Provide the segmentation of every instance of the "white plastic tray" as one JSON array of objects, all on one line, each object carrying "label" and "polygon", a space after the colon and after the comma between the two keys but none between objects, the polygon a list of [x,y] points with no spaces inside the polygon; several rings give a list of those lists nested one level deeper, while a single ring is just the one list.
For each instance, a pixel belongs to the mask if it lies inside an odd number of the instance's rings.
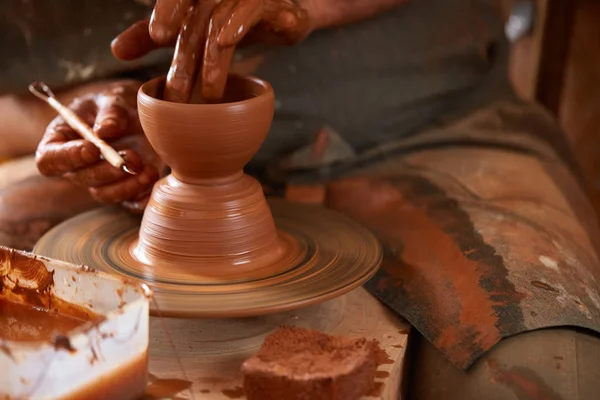
[{"label": "white plastic tray", "polygon": [[143,394],[147,384],[147,360],[149,329],[149,306],[150,292],[145,286],[124,280],[87,268],[18,251],[0,246],[0,277],[6,286],[15,283],[15,276],[35,269],[44,268],[49,272],[53,272],[53,284],[48,287],[49,292],[66,301],[89,309],[105,318],[95,323],[89,322],[66,335],[62,341],[70,345],[71,350],[50,342],[14,342],[0,340],[0,398],[19,399],[70,399],[99,398],[116,398],[111,393],[120,398],[134,398]]}]

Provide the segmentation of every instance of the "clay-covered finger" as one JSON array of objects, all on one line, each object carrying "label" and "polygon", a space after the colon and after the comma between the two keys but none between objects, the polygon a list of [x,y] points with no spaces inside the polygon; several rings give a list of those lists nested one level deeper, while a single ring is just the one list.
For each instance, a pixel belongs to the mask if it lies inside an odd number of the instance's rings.
[{"label": "clay-covered finger", "polygon": [[45,176],[59,176],[97,163],[100,159],[100,152],[91,142],[81,139],[77,140],[73,140],[63,143],[51,143],[38,149],[36,153],[36,159],[37,167],[40,173]]},{"label": "clay-covered finger", "polygon": [[272,37],[276,37],[278,43],[291,45],[299,42],[304,39],[310,30],[310,23],[307,11],[292,4],[283,3],[279,3],[278,7],[267,7],[263,15],[264,26],[268,26]]},{"label": "clay-covered finger", "polygon": [[[97,187],[104,186],[126,179],[131,175],[120,169],[118,169],[105,161],[101,161],[88,167],[66,174],[67,179],[68,178],[78,185],[85,187]],[[140,156],[136,153],[130,150],[126,151],[120,153],[136,171],[143,172],[143,165]]]},{"label": "clay-covered finger", "polygon": [[[48,125],[40,143],[38,149],[42,148],[50,144],[61,144],[70,140],[80,138],[80,135],[71,128],[60,115],[58,116]],[[92,98],[83,100],[79,99],[74,100],[69,106],[70,110],[74,112],[83,122],[88,123],[94,120],[97,112],[97,107]]]},{"label": "clay-covered finger", "polygon": [[155,167],[146,164],[143,170],[139,175],[131,176],[121,181],[100,187],[91,188],[90,192],[92,196],[103,203],[116,204],[120,204],[127,201],[135,201],[141,194],[146,192],[151,189],[154,184],[158,179],[158,173]]},{"label": "clay-covered finger", "polygon": [[193,0],[157,0],[149,23],[149,34],[153,41],[159,45],[167,45],[175,41],[183,23],[185,17],[194,2]]},{"label": "clay-covered finger", "polygon": [[203,99],[208,102],[219,102],[223,96],[227,80],[228,72],[235,48],[233,47],[228,47],[217,49],[209,48],[208,43],[205,52],[204,65],[202,71],[202,84],[201,91]]},{"label": "clay-covered finger", "polygon": [[231,12],[237,3],[237,0],[223,0],[215,10],[212,15],[209,25],[204,53],[202,69],[202,87],[201,85],[202,97],[209,102],[217,102],[222,98],[226,83],[229,68],[235,48],[233,46],[229,47],[220,46],[217,39],[222,26],[226,23],[229,18]]},{"label": "clay-covered finger", "polygon": [[[49,124],[43,137],[36,151],[36,161],[38,169],[42,175],[49,176],[58,176],[95,163],[100,159],[100,153],[96,147],[90,142],[79,138],[80,136],[60,117],[58,117]],[[89,123],[94,120],[97,108],[95,102],[91,99],[77,99],[70,104],[69,108],[82,119],[85,123]]]},{"label": "clay-covered finger", "polygon": [[203,54],[207,28],[208,23],[212,12],[217,3],[217,0],[203,0],[193,8],[184,20],[180,34],[178,38],[172,63],[168,73],[163,98],[168,101],[183,103],[187,103],[191,95],[198,72],[200,62],[200,58]]},{"label": "clay-covered finger", "polygon": [[84,187],[91,187],[104,186],[124,179],[130,176],[129,174],[111,165],[106,161],[100,161],[93,165],[65,175],[65,177],[69,179],[78,185]]},{"label": "clay-covered finger", "polygon": [[93,129],[95,134],[100,138],[104,140],[113,140],[124,136],[130,132],[130,117],[123,100],[120,96],[108,96],[100,95],[98,101],[98,110]]},{"label": "clay-covered finger", "polygon": [[160,47],[161,46],[154,42],[150,36],[149,31],[149,19],[145,19],[137,22],[117,36],[111,43],[111,49],[113,54],[117,59],[125,61],[135,60]]},{"label": "clay-covered finger", "polygon": [[[135,151],[127,149],[128,150],[122,150],[118,152],[119,154],[125,162],[125,165],[127,169],[135,174],[140,174],[144,169],[144,163],[141,156]],[[127,173],[130,175],[132,174]]]},{"label": "clay-covered finger", "polygon": [[260,21],[263,11],[263,0],[246,0],[244,1],[238,1],[229,13],[228,18],[224,21],[219,21],[222,25],[218,32],[217,41],[220,46],[236,46],[246,34]]}]

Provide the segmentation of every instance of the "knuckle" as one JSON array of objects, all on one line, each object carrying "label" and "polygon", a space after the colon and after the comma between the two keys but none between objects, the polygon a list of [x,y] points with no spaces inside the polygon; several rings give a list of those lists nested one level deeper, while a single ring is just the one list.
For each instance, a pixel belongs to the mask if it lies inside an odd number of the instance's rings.
[{"label": "knuckle", "polygon": [[87,141],[83,141],[79,152],[80,160],[81,165],[88,165],[97,162],[99,158],[99,151],[92,143]]},{"label": "knuckle", "polygon": [[74,141],[65,144],[66,148],[62,156],[63,151],[55,153],[57,158],[63,158],[69,171],[76,170],[96,162],[99,158],[99,152],[92,143],[82,140]]},{"label": "knuckle", "polygon": [[49,157],[48,153],[43,151],[37,151],[35,160],[36,162],[36,166],[38,170],[42,175],[46,176],[50,176],[55,175],[55,170],[53,167],[52,162],[49,162]]}]

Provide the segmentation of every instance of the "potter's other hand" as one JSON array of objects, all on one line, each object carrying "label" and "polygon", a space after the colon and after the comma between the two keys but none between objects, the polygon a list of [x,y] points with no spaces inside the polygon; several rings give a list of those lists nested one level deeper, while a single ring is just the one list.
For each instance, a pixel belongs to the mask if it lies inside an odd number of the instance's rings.
[{"label": "potter's other hand", "polygon": [[270,44],[291,45],[301,41],[310,33],[309,13],[300,5],[299,1],[289,0],[223,0],[215,9],[211,16],[207,32],[206,48],[204,54],[202,70],[202,96],[208,99],[221,96],[227,78],[228,68],[234,47],[242,42],[247,43],[261,42]]},{"label": "potter's other hand", "polygon": [[139,174],[133,176],[115,168],[102,158],[98,149],[90,142],[83,139],[60,117],[55,118],[48,126],[36,152],[37,166],[41,174],[52,177],[63,176],[88,189],[94,198],[104,203],[121,204],[135,211],[143,208],[153,185],[158,178],[157,168],[145,160],[133,149],[140,146],[135,141],[145,141],[137,115],[136,98],[138,83],[128,81],[110,84],[101,93],[89,94],[73,101],[68,107],[92,128],[95,134],[121,152],[129,167]]},{"label": "potter's other hand", "polygon": [[238,45],[244,38],[244,42],[261,42],[273,44],[292,45],[301,41],[308,35],[310,28],[307,10],[301,5],[299,0],[223,0],[214,11],[211,17],[212,25],[216,34],[216,44],[226,47]]}]

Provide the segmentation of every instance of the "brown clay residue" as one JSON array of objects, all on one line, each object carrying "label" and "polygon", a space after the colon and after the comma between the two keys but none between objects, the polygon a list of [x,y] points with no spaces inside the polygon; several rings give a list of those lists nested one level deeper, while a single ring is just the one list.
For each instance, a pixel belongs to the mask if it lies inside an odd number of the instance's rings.
[{"label": "brown clay residue", "polygon": [[376,359],[376,365],[378,366],[388,364],[393,364],[394,362],[384,350],[380,347],[378,342],[377,341],[373,341],[373,347]]},{"label": "brown clay residue", "polygon": [[90,321],[98,321],[103,318],[82,307],[65,301],[53,295],[50,291],[53,284],[53,271],[49,271],[43,261],[32,255],[30,256],[12,249],[0,247],[0,339],[14,341],[26,342],[37,341],[51,341],[59,349],[73,350],[65,335],[76,328]]},{"label": "brown clay residue", "polygon": [[14,360],[14,356],[10,348],[7,344],[2,341],[0,341],[0,352],[4,353],[7,357]]},{"label": "brown clay residue", "polygon": [[165,398],[171,398],[182,392],[191,388],[192,384],[193,383],[185,380],[177,379],[161,379],[154,376],[145,394],[149,397],[158,399]]},{"label": "brown clay residue", "polygon": [[91,352],[91,356],[89,359],[90,366],[91,365],[93,365],[100,361],[99,355],[95,348],[92,345],[90,348]]},{"label": "brown clay residue", "polygon": [[62,335],[58,335],[58,336],[53,337],[52,341],[55,348],[55,349],[60,350],[64,350],[71,353],[76,352],[76,350],[72,345],[69,338],[66,336]]},{"label": "brown clay residue", "polygon": [[232,399],[236,399],[241,398],[245,396],[245,392],[243,387],[238,386],[232,389],[228,389],[222,390],[222,394]]},{"label": "brown clay residue", "polygon": [[118,288],[116,291],[116,293],[119,299],[119,303],[118,308],[120,309],[126,305],[127,304],[125,300],[124,299],[124,288]]},{"label": "brown clay residue", "polygon": [[375,374],[375,378],[380,378],[380,379],[389,377],[390,373],[387,371],[376,371]]},{"label": "brown clay residue", "polygon": [[91,273],[95,273],[99,272],[97,270],[86,265],[80,265],[76,271],[78,274],[82,273],[82,272],[87,274]]},{"label": "brown clay residue", "polygon": [[424,331],[426,336],[458,367],[467,367],[472,363],[474,355],[480,354],[497,343],[502,336],[499,319],[510,315],[514,324],[518,323],[521,311],[518,307],[523,297],[507,278],[507,269],[501,256],[485,242],[458,201],[451,198],[440,188],[421,176],[390,172],[391,179],[385,176],[350,178],[329,184],[326,202],[328,206],[355,218],[373,231],[384,244],[386,251],[379,273],[387,282],[375,281],[370,288],[379,298],[390,298],[399,290],[406,294],[401,297],[403,311]]},{"label": "brown clay residue", "polygon": [[490,359],[486,363],[488,367],[492,370],[492,382],[499,383],[504,385],[511,389],[518,399],[523,400],[563,400],[560,395],[555,392],[548,384],[531,369],[519,366],[508,369],[503,366],[494,359]]},{"label": "brown clay residue", "polygon": [[382,394],[384,387],[384,383],[382,382],[374,382],[373,385],[369,391],[366,395],[366,396],[371,397],[375,397],[379,398]]},{"label": "brown clay residue", "polygon": [[42,341],[52,341],[59,348],[70,349],[70,345],[64,345],[62,338],[66,338],[66,334],[88,322],[101,318],[90,311],[78,306],[66,302],[51,295],[23,296],[5,290],[0,296],[0,339],[23,342]]},{"label": "brown clay residue", "polygon": [[22,253],[12,249],[0,246],[0,270],[1,288],[31,290],[39,293],[47,291],[52,286],[54,272],[47,269],[43,261],[39,260],[35,256],[29,257]]}]

